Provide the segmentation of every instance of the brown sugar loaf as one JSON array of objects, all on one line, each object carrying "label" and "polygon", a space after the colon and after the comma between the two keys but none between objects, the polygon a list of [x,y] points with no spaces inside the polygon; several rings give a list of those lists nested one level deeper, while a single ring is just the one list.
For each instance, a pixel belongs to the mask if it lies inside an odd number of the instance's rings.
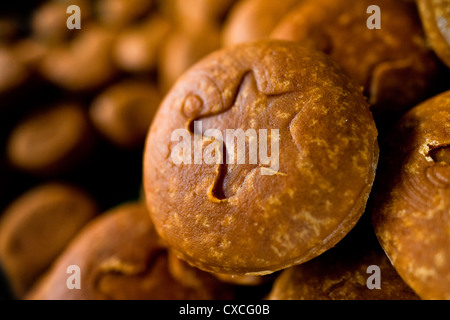
[{"label": "brown sugar loaf", "polygon": [[35,39],[40,42],[50,45],[55,45],[65,41],[74,36],[74,34],[78,29],[72,29],[67,28],[67,21],[68,17],[67,8],[71,5],[77,5],[80,9],[80,24],[83,25],[92,19],[93,11],[90,1],[84,0],[62,1],[49,0],[41,3],[33,12],[30,19],[31,38]]},{"label": "brown sugar loaf", "polygon": [[232,283],[227,283],[215,277],[214,275],[191,266],[187,263],[176,256],[177,255],[168,248],[168,269],[171,276],[186,287],[196,289],[200,291],[205,290],[214,293],[215,299],[233,299],[237,290]]},{"label": "brown sugar loaf", "polygon": [[170,32],[165,39],[164,43],[161,44],[160,51],[158,57],[158,78],[160,92],[167,93],[179,77],[190,67],[208,54],[220,48],[219,41],[219,29],[216,27],[211,27],[199,31],[195,33],[190,33],[180,29],[175,29]]},{"label": "brown sugar loaf", "polygon": [[[331,59],[319,52],[309,50],[292,41],[264,40],[218,51],[203,59],[183,75],[164,99],[155,117],[148,136],[144,158],[144,177],[145,197],[157,231],[179,257],[194,266],[209,272],[239,275],[248,274],[267,274],[309,260],[333,246],[355,225],[363,211],[371,188],[378,157],[377,131],[366,101],[360,90]],[[178,142],[171,141],[173,131],[183,129],[191,135],[186,139],[193,139],[194,127],[202,122],[202,134],[208,134],[207,129],[218,129],[225,140],[226,129],[259,130],[266,129],[271,142],[279,144],[279,151],[273,151],[274,159],[279,158],[279,168],[262,161],[251,164],[247,145],[244,164],[228,161],[194,163],[194,149],[187,153],[193,164],[179,163]],[[217,150],[216,160],[230,153],[230,145]],[[209,139],[205,139],[201,149],[206,151]],[[220,146],[220,137],[216,136]]]},{"label": "brown sugar loaf", "polygon": [[[126,203],[104,213],[84,228],[71,243],[50,269],[30,291],[25,298],[31,300],[154,300],[203,299],[220,299],[225,296],[226,289],[220,290],[204,286],[200,287],[188,286],[177,282],[171,275],[168,268],[168,257],[165,247],[161,244],[145,207],[138,203]],[[79,267],[81,278],[80,289],[69,289],[66,284],[70,274],[65,273],[70,265],[75,265]]]},{"label": "brown sugar loaf", "polygon": [[449,150],[450,140],[450,133],[448,124],[450,120],[450,90],[422,103],[405,114],[386,139],[386,143],[373,193],[371,208],[374,228],[382,246],[400,275],[411,288],[423,299],[450,299],[450,225],[449,208],[450,154]]},{"label": "brown sugar loaf", "polygon": [[177,279],[180,282],[193,287],[197,286],[198,287],[207,285],[210,287],[216,285],[216,283],[220,283],[223,288],[225,283],[230,285],[243,286],[259,286],[274,279],[270,276],[246,275],[238,276],[226,274],[217,274],[206,272],[191,266],[183,260],[179,259],[175,253],[169,248],[168,252],[169,260],[169,270],[173,277]]},{"label": "brown sugar loaf", "polygon": [[224,23],[221,35],[221,45],[227,47],[235,44],[259,40],[268,38],[273,29],[276,25],[289,10],[302,0],[282,0],[278,1],[266,0],[244,0],[236,3],[231,9]]},{"label": "brown sugar loaf", "polygon": [[120,81],[102,91],[93,101],[89,110],[89,114],[91,121],[96,129],[113,144],[121,149],[125,149],[142,148],[147,132],[160,101],[160,95],[154,83],[150,81],[136,78],[131,78]]},{"label": "brown sugar loaf", "polygon": [[69,42],[62,42],[50,48],[47,53],[39,62],[38,69],[43,78],[68,92],[79,92],[77,93],[91,92],[100,88],[114,79],[117,73],[113,58],[112,52],[117,36],[115,32],[96,22],[91,22],[85,24],[75,35]]},{"label": "brown sugar loaf", "polygon": [[447,0],[417,0],[417,2],[423,26],[431,46],[443,62],[450,68],[450,2]]},{"label": "brown sugar loaf", "polygon": [[114,62],[121,70],[132,73],[148,73],[156,69],[159,52],[171,28],[171,22],[166,18],[161,15],[153,13],[140,22],[126,28],[119,33],[112,49],[112,54]]},{"label": "brown sugar loaf", "polygon": [[186,32],[195,33],[201,32],[207,29],[221,24],[228,11],[237,0],[173,0],[172,15],[174,22],[178,25],[181,30],[185,30]]},{"label": "brown sugar loaf", "polygon": [[13,201],[5,210],[0,217],[0,260],[8,276],[15,294],[18,298],[22,297],[39,275],[43,273],[63,250],[82,227],[95,217],[98,212],[96,201],[89,195],[77,187],[63,183],[53,182],[39,185],[26,192]]},{"label": "brown sugar loaf", "polygon": [[[273,38],[297,41],[327,53],[345,69],[363,87],[377,122],[389,122],[392,118],[397,118],[407,109],[426,98],[433,86],[433,81],[436,77],[437,61],[433,52],[428,48],[415,5],[411,2],[392,0],[367,0],[357,1],[339,0],[335,1],[321,0],[305,0],[293,9],[281,20],[272,33]],[[370,16],[366,10],[372,5],[377,5],[381,11],[381,29],[369,29],[366,24]]]},{"label": "brown sugar loaf", "polygon": [[23,171],[42,176],[56,175],[71,169],[87,157],[95,144],[93,133],[87,114],[82,105],[74,102],[60,102],[33,112],[27,115],[16,124],[9,136],[7,142],[7,155],[9,160],[13,166]]},{"label": "brown sugar loaf", "polygon": [[241,275],[221,274],[214,274],[214,276],[218,279],[223,282],[237,285],[242,286],[259,286],[273,280],[273,279],[272,275],[266,275],[262,276],[258,275]]},{"label": "brown sugar loaf", "polygon": [[98,21],[111,29],[121,29],[130,25],[137,21],[154,9],[155,0],[97,0],[94,5]]},{"label": "brown sugar loaf", "polygon": [[420,300],[418,296],[400,277],[381,248],[370,224],[370,216],[366,211],[358,223],[346,237],[333,248],[320,256],[304,264],[283,270],[276,279],[267,297],[270,300]]}]

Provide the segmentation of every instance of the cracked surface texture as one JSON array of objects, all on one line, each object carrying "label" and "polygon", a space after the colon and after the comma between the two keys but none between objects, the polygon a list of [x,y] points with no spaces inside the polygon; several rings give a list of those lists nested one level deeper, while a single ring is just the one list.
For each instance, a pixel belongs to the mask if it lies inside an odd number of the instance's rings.
[{"label": "cracked surface texture", "polygon": [[[147,203],[157,231],[180,258],[201,269],[212,272],[238,275],[249,274],[267,274],[311,259],[334,245],[355,225],[363,211],[370,191],[378,158],[377,132],[367,103],[359,88],[343,72],[338,66],[322,53],[311,51],[292,42],[271,40],[224,49],[209,56],[190,69],[177,83],[160,106],[148,136],[144,160],[144,181]],[[213,128],[222,131],[224,138],[226,129],[279,129],[279,171],[272,175],[262,175],[267,166],[256,164],[185,164],[175,165],[170,156],[176,142],[170,142],[173,130],[185,128],[192,132],[192,122],[201,119],[203,131]]]}]

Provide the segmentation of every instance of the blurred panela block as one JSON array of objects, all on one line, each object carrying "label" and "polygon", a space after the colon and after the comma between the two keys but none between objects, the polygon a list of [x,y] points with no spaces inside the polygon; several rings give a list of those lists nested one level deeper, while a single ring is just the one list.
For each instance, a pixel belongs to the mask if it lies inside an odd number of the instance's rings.
[{"label": "blurred panela block", "polygon": [[[82,230],[53,265],[49,272],[30,290],[25,299],[48,300],[78,300],[136,300],[147,299],[151,300],[192,299],[219,299],[230,296],[233,292],[226,285],[216,286],[201,285],[197,286],[177,281],[169,272],[166,248],[160,243],[159,238],[155,231],[148,212],[143,204],[133,203],[127,203],[106,212],[93,221]],[[80,289],[72,288],[67,286],[67,279],[71,276],[65,272],[69,266],[76,266],[80,272]]]}]

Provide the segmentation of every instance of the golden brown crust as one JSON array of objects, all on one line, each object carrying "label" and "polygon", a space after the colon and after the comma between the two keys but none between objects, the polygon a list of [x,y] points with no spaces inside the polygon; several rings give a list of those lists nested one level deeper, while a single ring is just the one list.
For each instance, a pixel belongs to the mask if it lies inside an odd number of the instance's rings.
[{"label": "golden brown crust", "polygon": [[443,62],[450,68],[450,1],[446,0],[416,0],[425,32],[432,47]]},{"label": "golden brown crust", "polygon": [[0,259],[8,274],[15,292],[18,297],[22,296],[32,283],[53,261],[82,227],[97,214],[97,205],[91,197],[76,187],[59,183],[47,183],[34,188],[17,198],[2,214],[0,221]]},{"label": "golden brown crust", "polygon": [[424,102],[407,113],[387,137],[385,151],[373,195],[373,223],[380,242],[398,272],[405,281],[422,299],[450,299],[450,260],[449,185],[449,168],[450,160],[448,150],[450,139],[448,124],[450,120],[450,90]]},{"label": "golden brown crust", "polygon": [[[50,270],[32,289],[27,295],[25,299],[38,300],[130,300],[212,299],[217,298],[208,288],[194,288],[182,285],[171,276],[168,270],[168,260],[166,250],[160,243],[145,207],[137,203],[124,204],[105,213],[94,220],[81,231],[55,263]],[[66,282],[69,276],[66,272],[69,265],[78,265],[81,272],[81,289],[67,289]]]},{"label": "golden brown crust", "polygon": [[[181,257],[192,265],[214,273],[241,274],[266,274],[309,260],[336,244],[354,225],[362,213],[371,187],[378,158],[377,132],[363,95],[335,63],[320,53],[310,51],[292,42],[282,41],[262,41],[219,51],[206,58],[185,73],[166,97],[158,111],[148,137],[144,161],[144,181],[147,202],[158,232]],[[171,159],[171,149],[175,144],[169,140],[174,129],[190,128],[195,119],[202,119],[203,128],[232,129],[280,129],[279,171],[273,175],[262,175],[268,168],[255,165],[229,165],[225,172],[224,165],[175,165]]]},{"label": "golden brown crust", "polygon": [[[364,86],[365,94],[369,99],[375,118],[391,118],[400,114],[406,109],[426,98],[431,88],[432,79],[436,77],[437,64],[433,53],[427,46],[415,5],[404,1],[390,0],[368,0],[356,1],[340,0],[336,1],[320,0],[308,0],[301,3],[284,17],[272,33],[273,38],[297,41],[320,50],[328,54],[344,68],[360,85]],[[367,27],[367,21],[370,15],[365,12],[370,5],[378,5],[381,11],[381,30],[372,30]]]}]

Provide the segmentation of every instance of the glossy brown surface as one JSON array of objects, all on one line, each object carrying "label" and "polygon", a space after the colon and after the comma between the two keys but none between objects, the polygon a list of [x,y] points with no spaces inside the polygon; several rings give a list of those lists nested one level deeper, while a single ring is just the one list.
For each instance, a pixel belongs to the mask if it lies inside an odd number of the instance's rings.
[{"label": "glossy brown surface", "polygon": [[425,101],[404,116],[387,138],[386,147],[382,159],[373,194],[373,223],[380,242],[398,272],[409,286],[423,299],[450,299],[450,222],[449,218],[450,200],[450,160],[448,148],[450,144],[450,132],[448,124],[450,120],[450,91]]},{"label": "glossy brown surface", "polygon": [[35,279],[48,268],[53,261],[82,227],[95,217],[98,209],[94,199],[79,188],[67,184],[57,183],[46,183],[30,190],[13,201],[0,216],[0,259],[5,270],[8,274],[16,295],[20,298],[32,284]]},{"label": "glossy brown surface", "polygon": [[[144,160],[144,183],[147,203],[157,230],[179,256],[198,268],[215,273],[241,274],[267,274],[308,260],[322,253],[339,241],[354,225],[362,213],[373,181],[378,155],[377,132],[366,102],[358,87],[353,84],[333,62],[319,52],[312,52],[292,42],[278,41],[263,41],[220,51],[209,56],[185,73],[165,98],[155,118],[148,137]],[[201,164],[174,164],[170,152],[176,143],[170,141],[172,132],[177,129],[191,128],[194,120],[202,120],[203,130],[215,128],[223,132],[227,129],[279,129],[279,172],[265,165]]]}]

